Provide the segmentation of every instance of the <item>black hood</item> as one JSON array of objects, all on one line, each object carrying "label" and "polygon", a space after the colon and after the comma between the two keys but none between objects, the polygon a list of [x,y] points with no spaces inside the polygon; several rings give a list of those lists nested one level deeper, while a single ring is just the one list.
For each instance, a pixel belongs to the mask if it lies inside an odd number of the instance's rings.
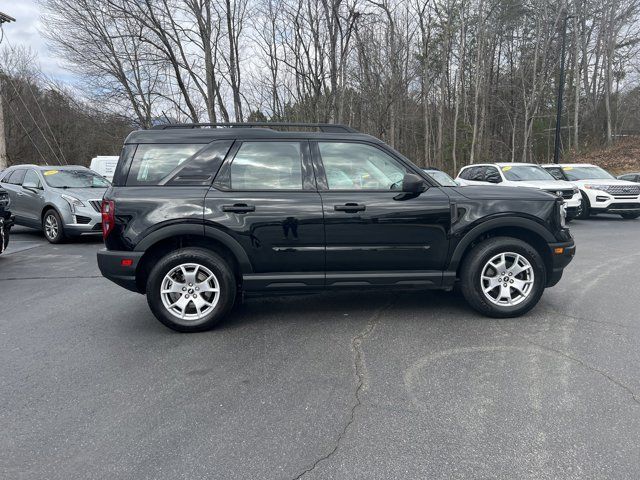
[{"label": "black hood", "polygon": [[467,198],[475,200],[505,200],[509,199],[518,200],[542,200],[555,201],[556,197],[550,194],[536,188],[522,187],[484,186],[477,186],[468,186],[452,188],[458,193]]}]

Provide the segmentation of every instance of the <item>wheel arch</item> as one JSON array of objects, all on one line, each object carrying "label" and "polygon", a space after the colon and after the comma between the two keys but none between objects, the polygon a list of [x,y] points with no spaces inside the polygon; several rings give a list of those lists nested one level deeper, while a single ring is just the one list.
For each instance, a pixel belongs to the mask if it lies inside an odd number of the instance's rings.
[{"label": "wheel arch", "polygon": [[557,241],[549,231],[539,224],[531,220],[524,218],[507,218],[503,219],[495,219],[477,226],[469,231],[456,246],[452,255],[449,265],[449,271],[458,272],[465,258],[472,249],[479,243],[488,238],[501,236],[517,238],[530,244],[539,252],[544,261],[546,271],[549,272],[553,269],[551,252],[548,245]]},{"label": "wheel arch", "polygon": [[145,293],[148,276],[153,266],[158,259],[170,252],[181,248],[192,247],[198,247],[213,251],[223,257],[229,263],[239,285],[242,280],[242,275],[253,271],[249,258],[240,244],[229,235],[213,227],[195,225],[175,225],[161,229],[149,235],[136,246],[135,251],[144,251],[136,269],[136,288],[141,293]]}]

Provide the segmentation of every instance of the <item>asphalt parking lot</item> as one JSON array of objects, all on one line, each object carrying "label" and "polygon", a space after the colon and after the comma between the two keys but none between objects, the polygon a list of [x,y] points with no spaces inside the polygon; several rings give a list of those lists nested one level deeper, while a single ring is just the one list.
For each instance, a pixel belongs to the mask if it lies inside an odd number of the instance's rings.
[{"label": "asphalt parking lot", "polygon": [[0,256],[0,355],[2,366],[0,397],[0,477],[10,479],[196,479],[200,478],[245,479],[576,478],[640,479],[640,222],[604,216],[572,224],[579,252],[559,285],[547,291],[535,311],[519,319],[493,320],[477,316],[456,293],[346,293],[249,300],[214,332],[181,335],[165,328],[151,315],[144,297],[124,290],[100,277],[94,257],[100,241],[51,246],[38,233],[16,228],[9,251]]}]

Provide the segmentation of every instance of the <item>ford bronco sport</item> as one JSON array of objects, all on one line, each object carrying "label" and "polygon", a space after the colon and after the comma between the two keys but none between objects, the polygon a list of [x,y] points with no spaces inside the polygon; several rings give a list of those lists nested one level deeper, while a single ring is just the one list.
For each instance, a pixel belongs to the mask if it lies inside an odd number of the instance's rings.
[{"label": "ford bronco sport", "polygon": [[574,242],[566,226],[562,199],[536,189],[473,186],[461,188],[442,185],[380,140],[340,125],[328,124],[203,124],[167,125],[131,133],[125,141],[112,183],[102,202],[102,229],[106,248],[98,252],[98,264],[103,275],[121,286],[146,295],[151,310],[162,323],[177,331],[202,331],[218,323],[242,295],[298,293],[347,288],[451,289],[458,282],[466,301],[476,310],[491,317],[514,317],[533,309],[546,287],[556,285],[575,252]]}]

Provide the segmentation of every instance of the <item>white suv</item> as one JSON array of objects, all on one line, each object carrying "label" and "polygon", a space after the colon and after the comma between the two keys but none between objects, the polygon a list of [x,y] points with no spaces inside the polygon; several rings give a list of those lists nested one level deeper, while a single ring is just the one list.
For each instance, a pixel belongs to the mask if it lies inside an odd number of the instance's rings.
[{"label": "white suv", "polygon": [[567,219],[577,218],[582,212],[582,198],[579,189],[574,185],[566,181],[557,180],[548,172],[538,165],[525,163],[493,163],[491,164],[475,164],[463,167],[455,180],[462,185],[486,185],[491,184],[514,187],[527,187],[540,189],[557,196],[561,196],[564,200],[567,212]]},{"label": "white suv", "polygon": [[604,213],[618,214],[627,219],[634,219],[640,217],[640,185],[633,182],[617,179],[600,167],[589,164],[551,164],[542,166],[556,178],[570,181],[580,187],[584,200],[584,207],[581,217],[586,218],[591,214]]}]

